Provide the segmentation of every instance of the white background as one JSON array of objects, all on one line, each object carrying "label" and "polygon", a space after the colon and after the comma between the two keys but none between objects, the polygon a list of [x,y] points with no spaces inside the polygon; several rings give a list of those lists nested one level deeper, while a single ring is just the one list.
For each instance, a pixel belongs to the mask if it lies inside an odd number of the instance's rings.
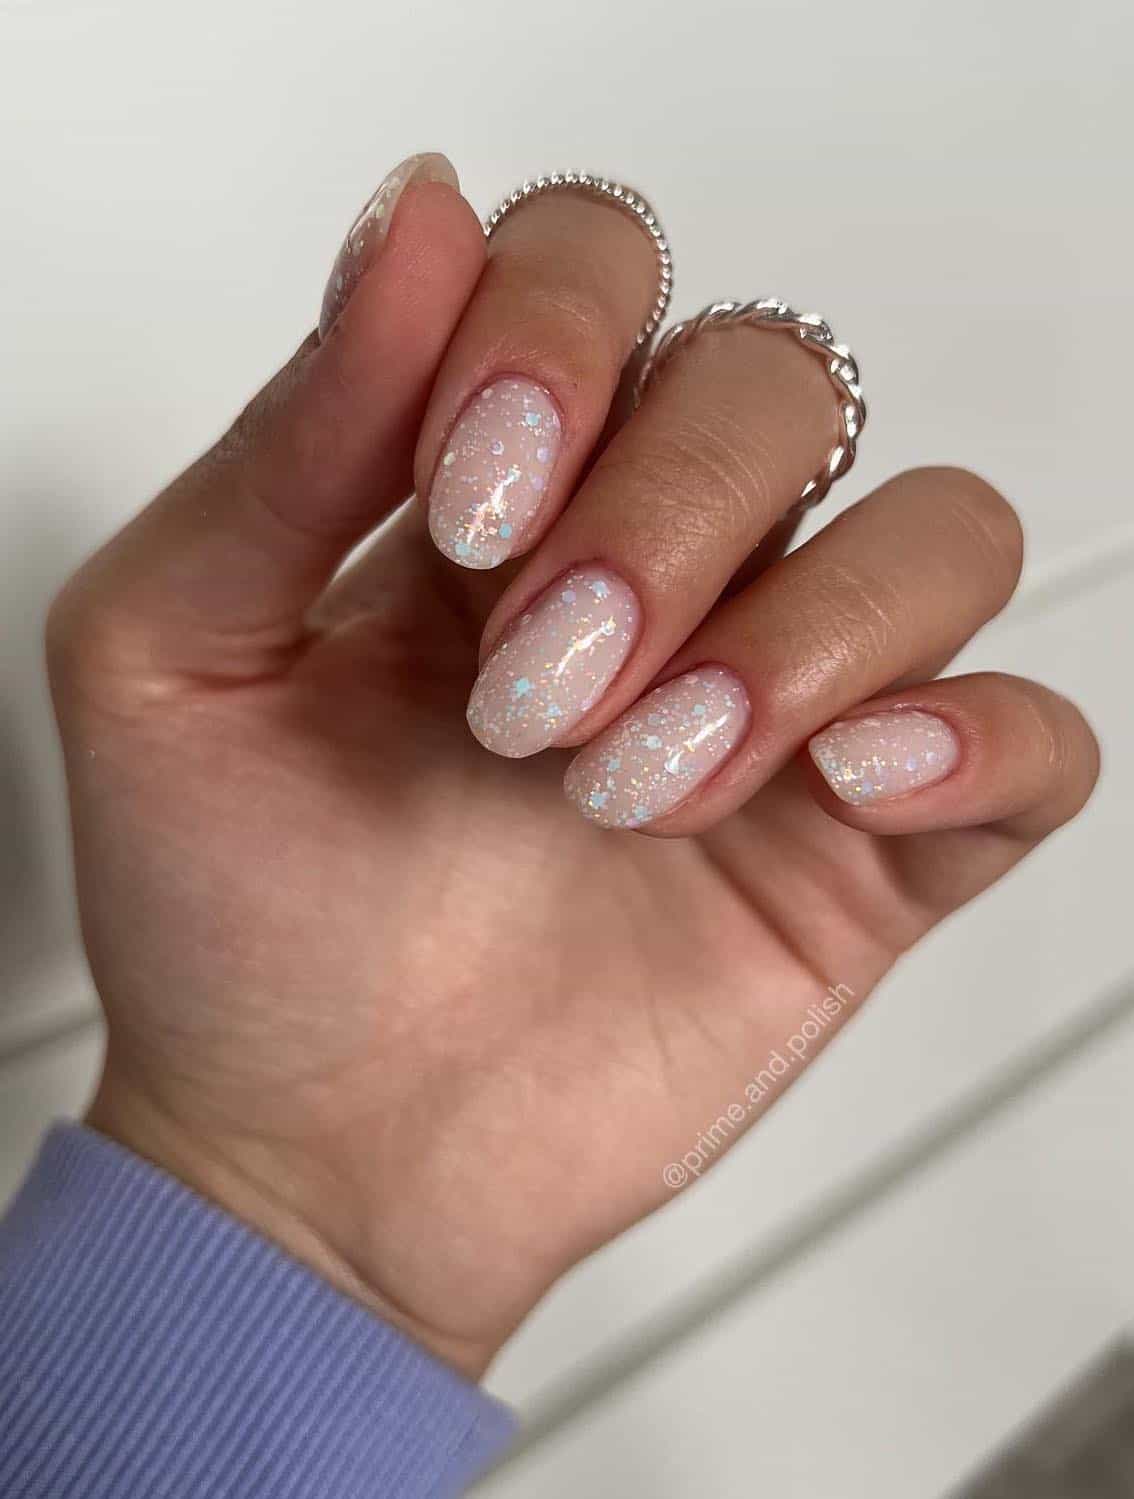
[{"label": "white background", "polygon": [[955,1144],[770,1276],[759,1267],[778,1235],[1005,1067],[1134,985],[1128,930],[1132,823],[1130,419],[1130,65],[1134,20],[1129,4],[902,0],[575,4],[449,0],[396,9],[365,0],[195,0],[0,0],[0,279],[4,301],[0,393],[0,1196],[16,1183],[47,1119],[83,1107],[100,1048],[70,909],[63,798],[38,657],[43,605],[71,566],[209,441],[310,327],[338,236],[385,170],[411,150],[445,149],[482,211],[524,176],[574,165],[625,178],[652,196],[674,244],[679,315],[715,298],[778,294],[827,316],[860,356],[872,412],[859,464],[832,509],[910,462],[959,461],[985,473],[1021,507],[1031,547],[1021,600],[971,648],[963,663],[1037,674],[1084,703],[1102,733],[1109,769],[1092,810],[1039,857],[927,943],[772,1117],[714,1176],[579,1270],[548,1300],[495,1368],[492,1386],[541,1419],[542,1440],[488,1486],[497,1495],[623,1494],[933,1499],[1134,1317],[1134,1203],[1129,1166],[1134,1025],[1116,1023]]}]

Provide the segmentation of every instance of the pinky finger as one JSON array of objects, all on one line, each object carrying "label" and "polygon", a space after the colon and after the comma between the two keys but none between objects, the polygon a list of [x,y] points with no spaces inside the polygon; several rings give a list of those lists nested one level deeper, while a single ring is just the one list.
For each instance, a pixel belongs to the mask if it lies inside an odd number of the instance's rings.
[{"label": "pinky finger", "polygon": [[1074,816],[1088,800],[1099,773],[1099,750],[1094,734],[1078,709],[1061,695],[1028,679],[989,673],[928,682],[866,703],[811,738],[809,776],[816,799],[831,816],[852,827],[878,835],[906,835],[940,830],[991,826],[1029,846]]}]

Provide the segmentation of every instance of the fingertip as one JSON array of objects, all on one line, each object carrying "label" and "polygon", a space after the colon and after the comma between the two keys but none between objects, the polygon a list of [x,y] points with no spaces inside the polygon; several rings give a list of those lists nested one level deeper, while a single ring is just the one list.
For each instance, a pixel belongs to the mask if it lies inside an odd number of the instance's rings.
[{"label": "fingertip", "polygon": [[405,190],[390,231],[390,246],[403,256],[408,267],[415,267],[421,275],[462,286],[466,300],[485,265],[486,238],[478,216],[457,185],[454,174],[453,182],[438,179],[414,181]]},{"label": "fingertip", "polygon": [[271,422],[261,431],[258,460],[268,471],[261,487],[271,492],[283,519],[334,536],[354,536],[412,491],[412,459],[418,431],[437,368],[480,273],[484,257],[484,235],[470,205],[446,180],[412,181],[402,192],[385,239],[320,342],[310,347]]},{"label": "fingertip", "polygon": [[387,173],[355,218],[340,245],[325,286],[318,324],[318,338],[322,340],[328,337],[353,299],[361,283],[375,266],[388,260],[387,249],[396,224],[406,217],[405,201],[421,188],[432,185],[444,187],[459,195],[459,179],[451,162],[440,152],[412,154]]},{"label": "fingertip", "polygon": [[473,209],[457,188],[440,179],[411,183],[402,193],[384,246],[359,280],[345,306],[323,338],[323,347],[369,339],[376,330],[426,339],[438,359],[480,275],[485,260],[485,236]]}]

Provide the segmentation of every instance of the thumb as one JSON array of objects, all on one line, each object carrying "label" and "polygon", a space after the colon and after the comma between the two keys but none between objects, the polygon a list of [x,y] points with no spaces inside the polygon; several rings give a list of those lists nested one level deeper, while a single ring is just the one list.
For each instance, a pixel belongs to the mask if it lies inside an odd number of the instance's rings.
[{"label": "thumb", "polygon": [[411,158],[386,179],[352,228],[331,273],[320,328],[252,401],[226,435],[78,571],[54,604],[47,631],[53,671],[78,665],[118,684],[178,675],[260,676],[287,660],[304,634],[304,617],[346,553],[410,492],[416,436],[438,364],[484,264],[484,234],[443,156]]}]

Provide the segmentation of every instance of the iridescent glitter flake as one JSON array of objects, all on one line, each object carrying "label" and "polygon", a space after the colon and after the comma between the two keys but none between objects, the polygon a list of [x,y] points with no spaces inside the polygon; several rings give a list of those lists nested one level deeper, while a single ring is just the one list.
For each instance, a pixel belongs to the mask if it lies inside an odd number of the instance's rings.
[{"label": "iridescent glitter flake", "polygon": [[486,569],[496,566],[515,551],[542,502],[561,443],[561,419],[547,391],[529,380],[504,376],[479,392],[466,406],[449,437],[436,472],[429,500],[430,531],[437,546],[447,557],[469,568]]},{"label": "iridescent glitter flake", "polygon": [[398,199],[411,180],[416,183],[443,182],[456,189],[459,185],[457,175],[450,162],[438,153],[425,153],[409,157],[392,170],[382,182],[354,221],[339,251],[325,291],[318,327],[320,339],[325,336],[349,299],[362,275],[375,258],[386,238]]},{"label": "iridescent glitter flake", "polygon": [[941,780],[955,768],[961,755],[956,733],[941,718],[916,710],[898,710],[835,723],[812,739],[809,748],[813,760],[835,795],[848,804],[860,805],[897,797]]},{"label": "iridescent glitter flake", "polygon": [[473,733],[483,745],[501,755],[517,758],[535,753],[562,737],[596,702],[617,673],[635,643],[641,611],[632,589],[616,574],[596,566],[573,570],[551,585],[509,629],[484,666],[474,686],[468,706],[468,720]]},{"label": "iridescent glitter flake", "polygon": [[564,790],[584,816],[606,828],[634,828],[669,811],[686,799],[731,754],[747,729],[750,713],[747,695],[737,676],[724,668],[710,664],[659,687],[638,702],[576,757],[567,771]]}]

